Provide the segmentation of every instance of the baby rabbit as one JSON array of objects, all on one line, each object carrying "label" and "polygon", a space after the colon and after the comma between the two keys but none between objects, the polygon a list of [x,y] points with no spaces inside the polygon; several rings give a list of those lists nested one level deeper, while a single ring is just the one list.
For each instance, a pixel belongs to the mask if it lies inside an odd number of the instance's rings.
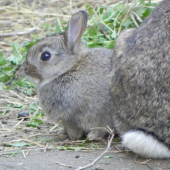
[{"label": "baby rabbit", "polygon": [[118,39],[113,55],[112,70],[110,75],[111,81],[111,88],[112,98],[114,105],[114,118],[113,118],[116,129],[121,136],[123,145],[136,153],[149,158],[170,158],[170,0],[163,0],[154,10],[151,14],[139,28],[125,31]]},{"label": "baby rabbit", "polygon": [[85,134],[89,139],[103,138],[107,134],[105,130],[101,129],[97,129],[90,131],[91,128],[100,127],[106,127],[107,125],[111,128],[113,128],[113,118],[112,114],[113,110],[113,106],[109,90],[109,74],[111,70],[111,58],[113,54],[113,50],[102,48],[95,48],[89,49],[84,46],[81,41],[81,38],[85,30],[87,24],[88,16],[87,12],[83,11],[80,11],[72,15],[65,32],[47,37],[41,40],[31,47],[28,53],[23,67],[26,76],[35,82],[40,105],[50,119],[57,123],[61,118],[64,129],[64,133],[68,135],[71,140],[76,140],[81,139]]}]

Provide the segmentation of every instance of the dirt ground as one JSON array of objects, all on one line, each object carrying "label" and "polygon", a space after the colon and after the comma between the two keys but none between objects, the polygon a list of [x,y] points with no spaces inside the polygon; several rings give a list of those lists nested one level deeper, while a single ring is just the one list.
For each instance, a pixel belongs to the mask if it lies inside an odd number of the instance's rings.
[{"label": "dirt ground", "polygon": [[[91,141],[88,144],[84,143],[85,140],[79,141],[72,141],[60,139],[56,134],[57,134],[56,130],[50,132],[50,130],[53,125],[49,123],[45,116],[44,119],[45,124],[37,128],[29,128],[25,126],[27,121],[24,121],[17,125],[19,121],[17,118],[18,112],[9,111],[6,115],[2,115],[0,111],[0,170],[38,170],[42,169],[51,170],[72,170],[79,169],[79,167],[85,166],[93,162],[100,154],[104,152],[107,146],[107,140]],[[1,10],[0,22],[1,26],[0,35],[4,33],[27,31],[29,28],[36,27],[36,32],[41,32],[43,22],[52,23],[56,17],[68,18],[77,8],[83,9],[87,3],[93,5],[97,3],[95,1],[87,0],[85,4],[84,0],[78,1],[64,0],[60,1],[54,0],[34,0],[36,1],[28,0],[19,0],[13,1],[8,0],[2,1],[0,0],[0,12]],[[92,166],[85,169],[90,170],[170,170],[170,160],[154,160],[142,158],[129,151],[125,151],[121,146],[119,141],[116,137],[112,144],[110,150],[99,160]],[[25,34],[22,36],[15,35],[11,36],[0,36],[0,52],[6,54],[10,54],[12,50],[10,44],[14,41],[20,42],[27,41],[34,35],[30,34]],[[3,143],[14,143],[25,142],[30,146],[25,146],[27,145],[17,147],[6,145]],[[105,5],[114,1],[100,0],[98,3]],[[1,108],[5,104],[0,101]],[[3,92],[4,96],[7,92]]]},{"label": "dirt ground", "polygon": [[[72,170],[77,169],[81,166],[84,166],[90,163],[97,158],[102,151],[102,150],[98,151],[98,150],[92,152],[86,151],[78,151],[80,152],[72,151],[54,151],[56,150],[48,151],[44,152],[39,150],[40,151],[31,151],[29,155],[25,158],[24,158],[22,154],[18,154],[12,158],[8,158],[4,156],[0,155],[0,170],[12,170],[10,169],[19,170],[54,170]],[[98,170],[169,170],[170,168],[170,161],[168,160],[151,160],[143,159],[134,155],[134,154],[130,152],[114,153],[113,154],[114,147],[113,145],[111,151],[104,155],[111,155],[114,157],[108,158],[103,158],[103,157],[94,165],[91,167],[85,169],[89,170],[93,170],[91,169]]]}]

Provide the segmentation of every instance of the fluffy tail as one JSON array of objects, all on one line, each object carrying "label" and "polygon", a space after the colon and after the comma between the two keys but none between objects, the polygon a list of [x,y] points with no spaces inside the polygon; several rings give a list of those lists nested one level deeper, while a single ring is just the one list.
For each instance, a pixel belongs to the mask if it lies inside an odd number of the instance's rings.
[{"label": "fluffy tail", "polygon": [[122,145],[127,148],[140,155],[150,158],[155,158],[159,159],[164,158],[170,158],[170,149],[162,142],[156,139],[157,138],[153,136],[152,133],[148,133],[144,131],[140,130],[132,130],[134,131],[129,131],[122,136]]}]

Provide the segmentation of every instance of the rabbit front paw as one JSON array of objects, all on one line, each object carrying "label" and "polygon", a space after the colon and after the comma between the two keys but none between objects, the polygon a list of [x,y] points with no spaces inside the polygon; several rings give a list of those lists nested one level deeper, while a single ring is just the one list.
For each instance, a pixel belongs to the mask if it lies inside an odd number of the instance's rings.
[{"label": "rabbit front paw", "polygon": [[84,134],[83,130],[79,128],[77,128],[73,127],[75,128],[71,127],[69,129],[65,129],[65,130],[68,135],[71,141],[72,140],[78,140],[82,138]]}]

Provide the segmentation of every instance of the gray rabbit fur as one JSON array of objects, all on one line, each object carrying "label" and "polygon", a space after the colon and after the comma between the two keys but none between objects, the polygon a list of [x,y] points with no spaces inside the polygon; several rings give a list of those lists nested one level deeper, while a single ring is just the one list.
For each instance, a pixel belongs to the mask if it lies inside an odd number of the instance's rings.
[{"label": "gray rabbit fur", "polygon": [[170,158],[170,0],[163,0],[146,19],[139,28],[131,29],[124,32],[118,37],[113,56],[112,65],[112,70],[110,75],[112,100],[114,104],[114,124],[116,129],[121,136],[123,145],[136,153],[149,158]]},{"label": "gray rabbit fur", "polygon": [[65,32],[47,37],[41,40],[31,47],[27,55],[23,66],[24,68],[25,75],[32,80],[36,84],[38,97],[40,105],[50,119],[55,122],[61,120],[64,128],[64,132],[68,135],[71,140],[76,140],[81,139],[85,134],[89,139],[103,138],[107,134],[105,130],[97,129],[90,131],[91,128],[100,127],[106,127],[107,125],[111,128],[113,128],[113,115],[112,117],[113,106],[109,92],[109,74],[111,70],[111,58],[113,54],[112,50],[101,48],[95,48],[89,49],[85,47],[81,40],[83,34],[87,25],[88,15],[85,11],[80,11],[72,15]]}]

